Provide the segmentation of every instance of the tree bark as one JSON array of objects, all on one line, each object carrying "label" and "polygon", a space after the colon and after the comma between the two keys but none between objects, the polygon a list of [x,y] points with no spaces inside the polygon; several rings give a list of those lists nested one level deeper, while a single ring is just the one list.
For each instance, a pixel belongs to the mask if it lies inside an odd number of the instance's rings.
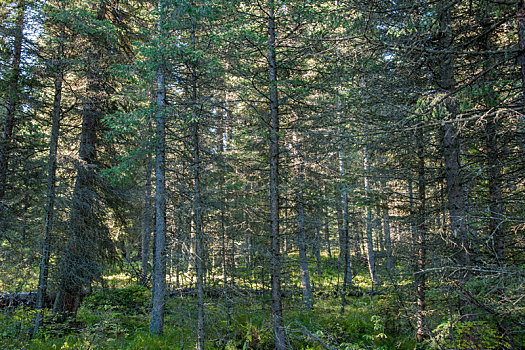
[{"label": "tree bark", "polygon": [[467,235],[466,216],[467,218],[466,201],[466,195],[464,189],[463,175],[461,170],[460,155],[460,145],[458,131],[454,121],[456,113],[456,106],[448,106],[447,110],[451,115],[444,127],[443,148],[443,154],[445,166],[447,189],[448,206],[450,230],[452,234],[454,242],[454,252],[453,257],[459,266],[463,267],[469,265],[469,249]]},{"label": "tree bark", "polygon": [[328,220],[329,206],[326,197],[326,186],[327,185],[323,186],[323,203],[325,203],[325,207],[323,210],[323,214],[324,218],[323,219],[324,233],[326,244],[328,256],[330,258],[332,258],[331,245],[330,233]]},{"label": "tree bark", "polygon": [[517,25],[518,41],[519,53],[518,53],[521,69],[522,94],[522,102],[525,107],[525,0],[518,0],[517,3],[518,8],[517,9]]},{"label": "tree bark", "polygon": [[318,281],[320,281],[322,274],[321,252],[321,230],[320,225],[318,219],[316,219],[315,228],[315,247],[316,265],[317,275]]},{"label": "tree bark", "polygon": [[[204,269],[204,242],[202,228],[202,211],[200,173],[201,162],[200,155],[199,124],[199,120],[197,100],[198,95],[197,86],[197,78],[196,62],[193,63],[192,70],[192,105],[193,109],[192,113],[192,127],[193,171],[194,189],[193,207],[196,238],[196,261],[197,283],[198,324],[198,333],[197,350],[204,350],[204,291],[203,287]],[[193,17],[191,19],[191,44],[194,51],[196,50],[195,25],[195,21]]]},{"label": "tree bark", "polygon": [[383,224],[384,240],[384,244],[386,252],[386,266],[389,273],[392,274],[394,270],[394,266],[392,248],[391,230],[390,223],[390,217],[389,212],[388,199],[383,205]]},{"label": "tree bark", "polygon": [[[352,282],[350,253],[349,244],[349,223],[348,202],[348,198],[345,175],[346,175],[345,158],[343,140],[341,136],[339,144],[339,169],[341,185],[341,197],[336,199],[341,200],[340,206],[340,212],[338,215],[338,220],[340,239],[340,258],[343,268],[343,281],[341,299],[341,306],[340,313],[343,315],[346,302],[345,300],[347,287],[351,286]],[[338,121],[340,125],[339,130],[339,134],[342,135],[344,132],[342,117],[339,110],[338,113]],[[341,101],[338,95],[338,111],[341,107]]]},{"label": "tree bark", "polygon": [[202,228],[202,212],[200,176],[200,163],[199,124],[195,114],[193,124],[193,166],[194,188],[194,198],[193,209],[195,217],[196,247],[196,259],[197,285],[198,319],[198,338],[197,349],[201,350],[204,349],[204,292],[203,288],[204,268],[204,254],[203,244],[204,242]]},{"label": "tree bark", "polygon": [[[369,271],[371,278],[373,284],[377,284],[379,281],[377,277],[375,265],[375,255],[373,247],[372,227],[372,223],[371,210],[370,203],[367,203],[366,230],[367,254]],[[364,152],[365,184],[365,190],[367,201],[370,201],[370,171],[368,150],[368,146],[365,144]]]},{"label": "tree bark", "polygon": [[[145,174],[146,180],[144,190],[144,199],[143,222],[141,246],[141,284],[145,286],[148,284],[148,277],[150,270],[150,245],[152,226],[152,215],[151,211],[152,199],[151,195],[152,193],[152,157],[148,151],[146,162]],[[148,116],[148,131],[152,132],[151,120]]]},{"label": "tree bark", "polygon": [[282,313],[281,290],[281,273],[280,250],[279,215],[279,123],[277,77],[276,42],[275,17],[275,0],[269,0],[267,4],[268,10],[268,54],[269,76],[270,130],[270,214],[271,236],[271,284],[273,329],[275,345],[276,350],[286,350],[286,343],[283,318]]},{"label": "tree bark", "polygon": [[313,309],[313,298],[310,281],[307,255],[306,232],[305,230],[304,199],[303,189],[304,185],[304,180],[302,166],[303,162],[298,138],[296,133],[294,130],[293,135],[295,163],[296,177],[296,197],[297,225],[299,244],[299,257],[301,277],[301,282],[304,306],[308,309]]},{"label": "tree bark", "polygon": [[492,116],[487,122],[485,126],[486,140],[486,145],[487,179],[489,194],[488,202],[489,220],[488,229],[490,237],[491,249],[498,265],[504,265],[506,260],[505,257],[505,233],[504,226],[503,209],[501,193],[501,176],[500,153],[498,149],[497,122]]},{"label": "tree bark", "polygon": [[415,276],[416,288],[416,304],[417,308],[416,317],[416,340],[417,344],[416,348],[423,348],[423,343],[426,338],[426,322],[425,318],[426,302],[425,298],[426,288],[426,275],[424,271],[426,267],[426,186],[425,151],[422,131],[416,135],[416,144],[418,161],[417,165],[418,177],[418,197],[417,208],[418,212],[416,228],[417,234],[417,267]]},{"label": "tree bark", "polygon": [[[228,282],[227,245],[226,209],[227,205],[227,199],[225,185],[225,179],[223,171],[221,170],[219,184],[221,197],[220,200],[220,219],[221,241],[221,261],[223,277],[223,292],[225,301],[226,319],[228,328],[231,327],[231,313],[232,306]],[[226,95],[223,105],[223,114],[221,117],[217,130],[217,148],[221,159],[221,163],[224,162],[224,152],[227,148],[229,139],[227,131],[228,110],[227,105],[227,97]]]},{"label": "tree bark", "polygon": [[[153,276],[152,303],[152,310],[149,328],[150,333],[158,335],[163,334],[164,324],[165,300],[166,288],[166,254],[165,250],[166,238],[166,201],[165,194],[166,190],[165,169],[165,126],[166,118],[165,111],[166,99],[165,76],[165,62],[161,56],[157,72],[157,100],[156,123],[156,140],[155,174],[156,178],[155,183],[155,213],[156,217],[155,228],[155,255]],[[160,0],[158,4],[160,14],[159,23],[159,30],[161,37],[163,34],[163,27],[165,16],[164,1]]]},{"label": "tree bark", "polygon": [[[469,265],[469,252],[466,221],[467,214],[466,203],[466,194],[464,190],[464,184],[460,158],[460,138],[456,123],[458,105],[453,96],[449,96],[445,98],[443,109],[444,115],[443,138],[443,156],[445,167],[450,228],[454,242],[454,251],[453,258],[461,268]],[[439,37],[439,44],[441,48],[446,49],[450,48],[453,44],[454,38],[452,30],[452,5],[448,1],[439,4],[438,15],[440,20]],[[453,94],[454,84],[454,56],[448,52],[440,58],[439,87],[444,94],[449,95]]]},{"label": "tree bark", "polygon": [[[517,12],[517,23],[518,41],[519,53],[518,53],[521,69],[522,96],[522,104],[525,109],[525,0],[517,0],[518,7]],[[523,111],[520,119],[521,129],[520,131],[525,135],[525,114]],[[525,153],[525,136],[523,136],[521,142],[520,146],[521,150]]]},{"label": "tree bark", "polygon": [[344,151],[342,142],[341,140],[339,147],[339,158],[341,182],[341,211],[340,243],[340,256],[343,266],[344,275],[343,280],[344,281],[343,290],[345,290],[347,286],[351,286],[352,282],[349,237],[349,213],[348,196],[345,177],[346,172]]},{"label": "tree bark", "polygon": [[[501,190],[501,170],[500,157],[502,156],[498,134],[498,117],[489,115],[485,124],[486,170],[488,190],[488,221],[489,249],[494,256],[495,260],[498,265],[504,265],[506,260],[505,257],[505,231],[503,215],[504,205],[502,201]],[[492,108],[496,107],[498,98],[491,81],[494,77],[491,71],[484,76],[485,92],[484,97],[485,103],[488,108]],[[480,43],[480,50],[485,51],[492,49],[491,35],[487,34],[486,39]],[[483,27],[488,29],[490,26],[490,20],[482,20]],[[486,60],[486,65],[493,65],[495,60],[490,57]],[[520,63],[525,64],[525,57],[520,57]],[[519,1],[521,7],[524,1]],[[521,28],[518,27],[518,33]],[[519,54],[523,55],[523,51]]]}]

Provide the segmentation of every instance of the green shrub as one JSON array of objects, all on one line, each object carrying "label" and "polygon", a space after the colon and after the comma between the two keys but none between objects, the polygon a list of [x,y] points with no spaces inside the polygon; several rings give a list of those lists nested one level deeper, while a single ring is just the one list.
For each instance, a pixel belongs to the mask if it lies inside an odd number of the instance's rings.
[{"label": "green shrub", "polygon": [[272,332],[271,319],[263,314],[245,314],[240,314],[233,320],[232,329],[233,333],[232,338],[226,345],[226,349],[270,349],[274,348],[273,334]]},{"label": "green shrub", "polygon": [[508,349],[510,346],[497,331],[489,323],[482,321],[467,321],[463,322],[459,321],[454,323],[446,322],[439,325],[435,330],[435,334],[430,345],[434,348],[448,348],[453,347],[457,349],[479,350],[502,349]]},{"label": "green shrub", "polygon": [[120,311],[126,313],[148,313],[151,297],[151,293],[147,288],[139,286],[126,287],[128,288],[103,290],[97,291],[88,296],[84,301],[83,305],[88,308],[101,311],[111,309]]}]

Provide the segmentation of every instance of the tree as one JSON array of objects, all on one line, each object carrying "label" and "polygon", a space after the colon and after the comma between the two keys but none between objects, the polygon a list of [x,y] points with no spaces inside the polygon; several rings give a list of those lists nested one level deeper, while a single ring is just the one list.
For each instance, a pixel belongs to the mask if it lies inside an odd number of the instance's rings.
[{"label": "tree", "polygon": [[[113,113],[117,106],[110,103],[112,77],[109,71],[109,66],[113,60],[122,59],[125,54],[125,40],[114,35],[115,22],[122,25],[114,15],[113,9],[103,2],[95,4],[86,4],[88,9],[73,8],[70,13],[77,21],[68,22],[78,39],[78,48],[85,50],[82,57],[84,85],[80,113],[82,122],[75,179],[69,215],[69,226],[67,240],[57,256],[57,270],[55,278],[58,290],[53,309],[64,316],[75,315],[86,289],[90,287],[92,282],[100,279],[105,263],[115,257],[114,246],[103,218],[108,208],[113,208],[118,217],[124,202],[121,195],[102,175],[102,169],[107,167],[97,155],[102,148],[99,136],[102,130],[102,120],[105,115]],[[90,24],[86,27],[76,25],[85,22]]]},{"label": "tree", "polygon": [[16,16],[13,33],[13,40],[12,57],[7,79],[5,108],[6,108],[3,120],[2,132],[0,140],[0,219],[5,221],[4,214],[4,208],[5,206],[4,199],[7,187],[7,179],[9,160],[14,129],[16,122],[15,118],[17,110],[20,106],[20,89],[19,82],[21,77],[22,46],[24,38],[23,32],[26,7],[26,2],[23,0],[17,2],[15,8]]},{"label": "tree", "polygon": [[[44,304],[47,292],[49,269],[49,263],[51,252],[51,236],[53,232],[53,223],[55,212],[56,186],[56,175],[58,144],[60,127],[62,104],[62,91],[64,70],[65,32],[65,25],[62,21],[59,25],[58,44],[54,65],[54,91],[53,108],[51,113],[52,125],[49,146],[49,153],[47,167],[46,200],[45,209],[45,226],[41,244],[42,244],[42,254],[39,269],[38,289],[37,290],[35,323],[32,337],[36,337],[42,322],[42,316]],[[60,10],[64,10],[65,6],[64,2],[60,2]]]},{"label": "tree", "polygon": [[279,219],[279,113],[278,108],[279,104],[277,87],[278,82],[276,52],[276,34],[275,11],[276,4],[273,0],[269,0],[267,4],[268,38],[268,52],[269,90],[270,128],[270,214],[271,238],[271,255],[272,295],[272,307],[273,329],[276,349],[281,350],[286,348],[281,299],[281,277]]},{"label": "tree", "polygon": [[[156,81],[157,95],[156,99],[157,107],[156,115],[155,152],[155,250],[154,252],[155,256],[153,272],[152,304],[153,304],[150,323],[150,333],[157,334],[163,334],[166,291],[166,191],[165,164],[165,152],[166,146],[165,142],[166,104],[166,92],[165,81],[166,67],[161,54],[157,66]],[[166,21],[166,5],[164,1],[159,0],[158,5],[159,16],[158,25],[159,36],[163,40]]]},{"label": "tree", "polygon": [[296,132],[293,132],[293,147],[296,176],[296,201],[298,238],[301,282],[303,297],[303,302],[306,308],[311,309],[313,308],[313,299],[310,281],[310,276],[308,267],[306,234],[305,230],[304,195],[304,185],[303,162],[300,145]]}]

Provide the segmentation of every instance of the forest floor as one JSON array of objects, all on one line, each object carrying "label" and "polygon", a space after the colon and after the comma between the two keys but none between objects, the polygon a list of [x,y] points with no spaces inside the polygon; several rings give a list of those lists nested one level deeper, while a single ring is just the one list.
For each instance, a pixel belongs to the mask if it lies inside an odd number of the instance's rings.
[{"label": "forest floor", "polygon": [[[55,322],[47,310],[44,326],[36,339],[30,339],[34,312],[31,308],[3,309],[0,314],[0,348],[8,349],[194,349],[196,344],[197,304],[191,288],[172,289],[166,306],[165,329],[163,336],[153,336],[148,333],[151,295],[147,288],[135,286],[126,275],[119,274],[107,277],[109,287],[95,291],[85,298],[75,319],[60,323]],[[337,292],[338,280],[335,257],[331,259],[324,257],[323,262],[323,276],[312,275],[315,303],[313,310],[307,310],[303,306],[297,273],[285,274],[286,282],[283,289],[283,312],[290,349],[413,349],[414,345],[410,318],[403,310],[412,307],[408,305],[400,306],[403,296],[389,288],[383,287],[373,290],[364,265],[353,278],[353,289],[347,294],[345,309],[341,314],[341,296]],[[270,293],[259,284],[255,286],[247,276],[242,276],[237,279],[235,288],[224,289],[221,283],[208,286],[205,304],[206,347],[212,349],[273,349],[273,341],[270,311]]]}]

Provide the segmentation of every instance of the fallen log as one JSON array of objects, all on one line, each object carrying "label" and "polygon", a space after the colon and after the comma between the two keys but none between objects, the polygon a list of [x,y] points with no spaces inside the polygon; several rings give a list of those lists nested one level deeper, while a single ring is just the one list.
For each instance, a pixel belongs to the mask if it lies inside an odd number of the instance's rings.
[{"label": "fallen log", "polygon": [[[32,308],[36,308],[36,304],[37,292],[32,290],[31,292],[9,293],[0,293],[0,309],[11,308],[16,308],[22,306]],[[51,308],[54,297],[52,295],[48,295],[48,296],[44,298],[44,308]]]},{"label": "fallen log", "polygon": [[24,306],[33,308],[35,306],[37,293],[35,292],[23,292],[19,293],[0,293],[0,308],[15,308],[20,306]]}]

